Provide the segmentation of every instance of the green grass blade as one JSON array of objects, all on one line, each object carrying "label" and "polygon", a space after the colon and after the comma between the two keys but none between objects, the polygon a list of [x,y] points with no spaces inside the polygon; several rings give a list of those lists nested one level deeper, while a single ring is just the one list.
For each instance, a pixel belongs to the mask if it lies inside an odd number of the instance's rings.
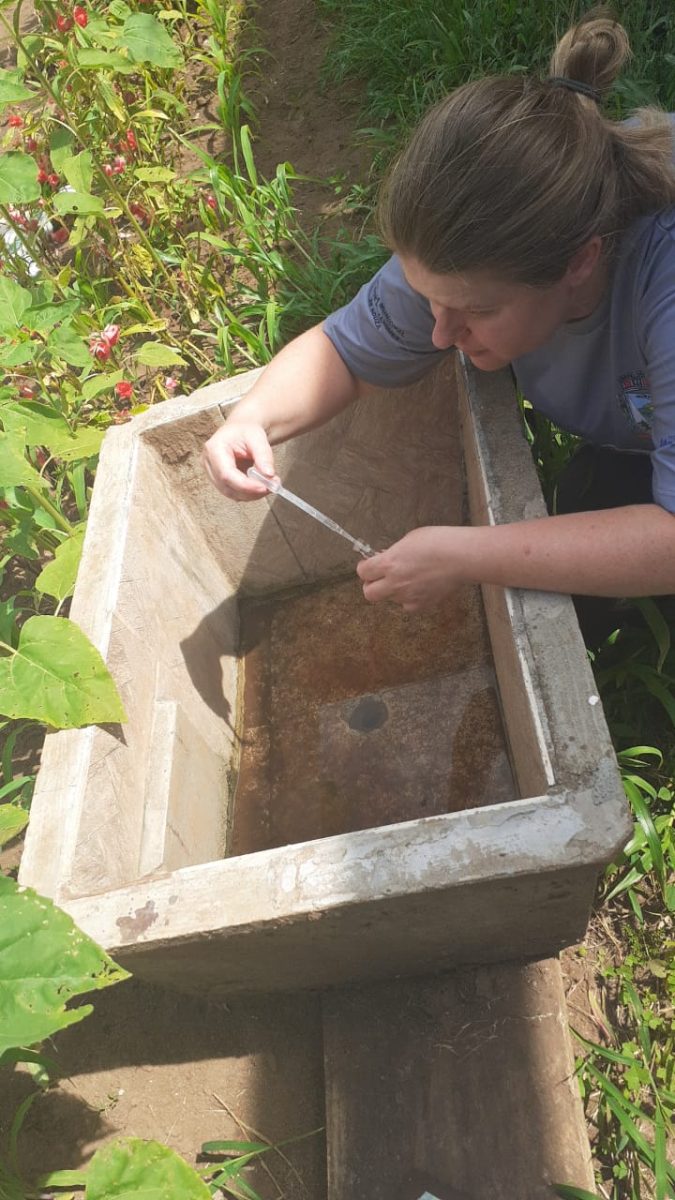
[{"label": "green grass blade", "polygon": [[562,1184],[553,1184],[552,1187],[555,1194],[563,1200],[601,1200],[596,1193],[591,1193],[584,1189]]}]

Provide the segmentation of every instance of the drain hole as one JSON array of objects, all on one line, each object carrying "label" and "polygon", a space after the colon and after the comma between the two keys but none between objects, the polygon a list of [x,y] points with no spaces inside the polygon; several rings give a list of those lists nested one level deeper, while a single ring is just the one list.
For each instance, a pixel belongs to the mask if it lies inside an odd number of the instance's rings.
[{"label": "drain hole", "polygon": [[369,733],[379,728],[388,720],[389,714],[387,706],[381,699],[370,697],[365,697],[356,704],[348,720],[348,724],[351,729],[363,733]]}]

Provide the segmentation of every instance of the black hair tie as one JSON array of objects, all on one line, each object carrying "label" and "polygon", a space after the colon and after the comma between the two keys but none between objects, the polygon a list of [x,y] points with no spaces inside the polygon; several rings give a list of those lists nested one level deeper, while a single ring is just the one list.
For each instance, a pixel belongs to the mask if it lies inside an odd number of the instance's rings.
[{"label": "black hair tie", "polygon": [[600,104],[602,99],[600,91],[591,85],[565,77],[560,76],[558,77],[551,77],[546,81],[553,86],[563,87],[588,97]]}]

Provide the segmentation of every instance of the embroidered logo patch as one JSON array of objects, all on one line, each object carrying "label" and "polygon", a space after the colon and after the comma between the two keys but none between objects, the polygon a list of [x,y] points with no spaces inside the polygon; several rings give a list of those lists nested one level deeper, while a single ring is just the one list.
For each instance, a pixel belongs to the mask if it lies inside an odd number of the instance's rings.
[{"label": "embroidered logo patch", "polygon": [[648,437],[651,431],[653,412],[653,404],[648,380],[643,371],[622,374],[619,379],[620,389],[618,395],[619,404],[624,415],[635,431],[643,436]]}]

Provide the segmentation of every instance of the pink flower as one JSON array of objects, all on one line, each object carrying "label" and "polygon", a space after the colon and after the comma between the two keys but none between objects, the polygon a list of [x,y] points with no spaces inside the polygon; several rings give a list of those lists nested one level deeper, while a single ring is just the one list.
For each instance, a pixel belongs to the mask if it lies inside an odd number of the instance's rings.
[{"label": "pink flower", "polygon": [[111,350],[111,346],[107,339],[100,334],[91,334],[89,341],[89,349],[92,355],[99,361],[104,362],[110,357]]},{"label": "pink flower", "polygon": [[175,391],[180,385],[179,381],[176,377],[169,376],[165,378],[164,383],[165,389],[170,393]]},{"label": "pink flower", "polygon": [[104,329],[101,335],[103,339],[107,340],[111,347],[117,344],[119,339],[120,329],[119,325],[115,324],[108,324]]},{"label": "pink flower", "polygon": [[123,173],[126,168],[126,158],[122,155],[116,155],[113,161],[113,173],[118,174]]},{"label": "pink flower", "polygon": [[115,386],[115,392],[119,399],[124,400],[129,400],[133,394],[133,385],[127,381],[120,381]]}]

